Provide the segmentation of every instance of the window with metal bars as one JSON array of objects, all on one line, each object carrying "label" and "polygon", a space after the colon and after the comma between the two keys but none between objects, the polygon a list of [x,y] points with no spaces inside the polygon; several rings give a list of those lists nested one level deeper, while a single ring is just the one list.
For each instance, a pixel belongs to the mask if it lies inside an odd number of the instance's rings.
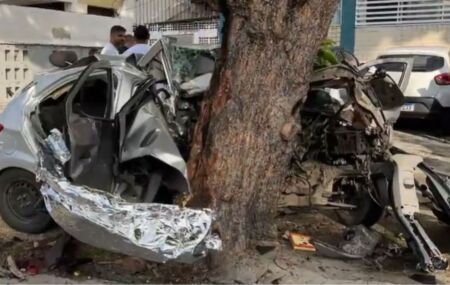
[{"label": "window with metal bars", "polygon": [[365,0],[357,0],[356,21],[356,25],[362,26],[367,25],[398,24],[410,24],[431,23],[450,22],[450,0]]},{"label": "window with metal bars", "polygon": [[150,32],[154,32],[156,31],[160,32],[173,31],[196,31],[204,29],[202,30],[218,29],[219,24],[217,20],[209,20],[207,21],[196,21],[180,23],[171,23],[151,24],[147,25],[148,28]]},{"label": "window with metal bars", "polygon": [[137,24],[149,24],[173,22],[180,22],[184,21],[217,18],[218,16],[217,12],[210,9],[208,5],[202,2],[187,0],[136,0],[135,5],[135,12]]},{"label": "window with metal bars", "polygon": [[[190,35],[193,36],[197,32],[201,30],[211,31],[212,30],[216,30],[220,27],[217,19],[210,19],[212,20],[194,21],[174,23],[165,23],[151,24],[147,25],[150,32],[150,44],[153,44],[157,39],[153,38],[156,33],[159,36],[169,36],[173,37]],[[219,44],[220,40],[219,36],[201,36],[196,44]]]}]

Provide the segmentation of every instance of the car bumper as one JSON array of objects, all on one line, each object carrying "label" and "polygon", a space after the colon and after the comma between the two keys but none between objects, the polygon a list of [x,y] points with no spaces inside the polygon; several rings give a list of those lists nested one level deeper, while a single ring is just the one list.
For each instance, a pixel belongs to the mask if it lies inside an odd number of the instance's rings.
[{"label": "car bumper", "polygon": [[442,112],[444,108],[442,106],[435,98],[427,97],[405,97],[404,104],[401,113],[400,118],[412,118],[429,119],[433,119]]}]

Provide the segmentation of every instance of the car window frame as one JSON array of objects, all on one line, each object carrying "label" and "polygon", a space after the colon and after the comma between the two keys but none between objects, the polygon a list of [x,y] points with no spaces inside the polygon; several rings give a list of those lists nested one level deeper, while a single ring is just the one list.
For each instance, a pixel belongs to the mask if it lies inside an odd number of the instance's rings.
[{"label": "car window frame", "polygon": [[[74,100],[78,96],[78,92],[80,92],[84,86],[89,80],[93,76],[97,76],[106,71],[106,78],[108,86],[108,90],[106,106],[105,113],[102,117],[94,116],[86,113],[81,107],[79,111],[83,116],[97,120],[110,120],[114,102],[114,94],[115,84],[118,80],[114,81],[114,74],[111,68],[98,68],[89,73],[87,78],[83,81],[83,85],[79,89],[77,93],[73,98]],[[77,82],[71,87],[74,87],[78,82]],[[69,93],[73,91],[70,89]],[[112,98],[108,100],[108,97]],[[82,101],[80,98],[80,104]]]},{"label": "car window frame", "polygon": [[[74,85],[80,78],[80,77],[86,69],[86,68],[74,74],[71,74],[60,79],[55,82],[55,84],[48,86],[37,94],[36,93],[33,99],[39,102],[36,106],[36,109],[40,104],[40,103],[52,97],[54,93],[68,85]],[[115,108],[117,93],[119,89],[120,91],[122,78],[119,72],[115,68],[111,67],[113,78],[117,78],[117,84],[114,84],[113,89],[112,99],[111,101],[112,107],[110,111],[110,115],[109,120],[113,120],[115,116],[115,112],[117,112]],[[34,80],[33,82],[29,84],[34,86],[37,84]]]},{"label": "car window frame", "polygon": [[[372,66],[374,66],[387,63],[401,63],[406,64],[406,67],[399,82],[399,84],[397,84],[402,92],[406,92],[405,91],[409,83],[412,72],[413,58],[408,58],[398,56],[400,57],[392,58],[383,58],[368,62],[358,67],[358,70],[361,72],[366,69],[368,69]],[[391,80],[395,81],[391,76]],[[387,75],[390,77],[388,74]]]},{"label": "car window frame", "polygon": [[[413,61],[412,69],[411,71],[415,73],[426,73],[438,71],[445,67],[446,63],[446,61],[445,56],[433,54],[419,54],[415,53],[413,54],[388,54],[379,56],[378,59],[385,59],[406,58],[411,58]],[[416,57],[434,57],[438,58],[442,60],[442,64],[440,67],[428,70],[419,70],[415,69],[416,59]]]}]

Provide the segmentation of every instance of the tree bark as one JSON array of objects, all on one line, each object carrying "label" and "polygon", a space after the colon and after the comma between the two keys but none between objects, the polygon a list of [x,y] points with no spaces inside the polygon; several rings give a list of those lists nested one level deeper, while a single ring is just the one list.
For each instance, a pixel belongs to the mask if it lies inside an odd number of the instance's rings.
[{"label": "tree bark", "polygon": [[299,117],[294,107],[307,92],[309,76],[321,41],[326,35],[339,0],[224,0],[221,7],[226,19],[226,28],[221,59],[214,74],[210,91],[203,105],[199,121],[195,129],[190,161],[188,167],[194,194],[193,202],[198,205],[209,206],[217,211],[219,231],[227,249],[237,251],[244,249],[254,242],[273,240],[277,234],[274,219],[277,209],[277,199],[280,191],[285,185],[291,157],[295,142],[294,137],[299,128],[295,122]]}]

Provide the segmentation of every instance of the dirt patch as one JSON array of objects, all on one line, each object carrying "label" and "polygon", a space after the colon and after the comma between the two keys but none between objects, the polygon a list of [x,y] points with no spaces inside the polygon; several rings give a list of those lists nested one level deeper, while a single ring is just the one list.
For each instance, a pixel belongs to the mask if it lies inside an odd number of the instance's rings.
[{"label": "dirt patch", "polygon": [[[414,273],[415,260],[413,255],[407,251],[401,257],[389,258],[383,261],[383,269],[379,270],[370,260],[346,260],[325,258],[315,253],[292,250],[290,243],[282,237],[285,231],[297,231],[327,242],[332,243],[342,239],[343,226],[328,217],[334,213],[322,214],[316,210],[302,209],[292,214],[281,216],[277,219],[279,230],[279,246],[262,254],[257,251],[244,252],[239,256],[232,257],[227,266],[217,267],[217,260],[205,259],[193,265],[186,265],[170,263],[160,264],[138,260],[92,247],[72,240],[68,245],[61,263],[55,268],[41,270],[37,276],[29,276],[25,282],[32,283],[103,283],[108,282],[131,283],[216,283],[220,284],[231,283],[262,283],[266,284],[318,283],[417,283],[408,277]],[[56,237],[46,237],[37,244],[32,238],[20,239],[0,240],[1,262],[4,267],[4,256],[10,254],[15,258],[20,268],[27,268],[27,262],[42,259],[48,247],[54,245]],[[445,238],[448,228],[426,213],[420,218],[431,237],[444,252],[449,252],[448,242]],[[394,231],[396,221],[387,215],[380,225]],[[450,275],[446,272],[436,275],[441,282],[450,283]]]},{"label": "dirt patch", "polygon": [[409,153],[418,155],[423,157],[426,162],[435,169],[450,175],[450,145],[449,143],[438,140],[425,136],[396,131],[394,135],[394,146],[395,146]]}]

